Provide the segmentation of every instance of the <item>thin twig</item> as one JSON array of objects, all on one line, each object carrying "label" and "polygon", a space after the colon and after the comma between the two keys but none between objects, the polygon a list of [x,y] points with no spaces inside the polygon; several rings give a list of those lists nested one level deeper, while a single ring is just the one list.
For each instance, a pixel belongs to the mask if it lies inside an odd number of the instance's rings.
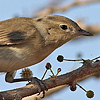
[{"label": "thin twig", "polygon": [[68,59],[64,59],[62,60],[69,61],[84,61],[82,59],[74,60]]},{"label": "thin twig", "polygon": [[36,16],[43,16],[54,13],[59,12],[61,12],[68,11],[68,10],[73,8],[77,6],[83,5],[92,4],[90,3],[100,2],[100,0],[75,0],[74,2],[68,3],[61,6],[57,6],[55,7],[56,6],[51,6],[48,8],[44,9],[36,14]]},{"label": "thin twig", "polygon": [[92,60],[92,61],[97,59],[100,58],[100,56],[97,57],[93,59]]}]

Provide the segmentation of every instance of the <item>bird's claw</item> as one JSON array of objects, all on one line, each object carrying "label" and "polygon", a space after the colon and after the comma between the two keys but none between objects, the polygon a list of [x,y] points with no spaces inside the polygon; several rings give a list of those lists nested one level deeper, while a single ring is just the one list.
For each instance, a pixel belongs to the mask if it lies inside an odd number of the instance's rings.
[{"label": "bird's claw", "polygon": [[47,86],[44,82],[44,81],[39,79],[35,77],[31,77],[29,80],[29,83],[26,85],[31,84],[36,84],[38,87],[38,95],[40,95],[41,90],[43,92],[43,96],[40,98],[44,98],[45,96],[45,89],[47,91],[48,90]]}]

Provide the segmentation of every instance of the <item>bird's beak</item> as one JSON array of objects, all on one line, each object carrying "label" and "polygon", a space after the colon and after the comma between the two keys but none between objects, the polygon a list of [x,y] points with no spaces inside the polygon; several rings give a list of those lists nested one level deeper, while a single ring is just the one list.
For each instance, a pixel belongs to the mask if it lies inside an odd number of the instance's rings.
[{"label": "bird's beak", "polygon": [[89,32],[82,29],[80,29],[79,31],[78,29],[78,34],[85,36],[93,36],[93,34]]}]

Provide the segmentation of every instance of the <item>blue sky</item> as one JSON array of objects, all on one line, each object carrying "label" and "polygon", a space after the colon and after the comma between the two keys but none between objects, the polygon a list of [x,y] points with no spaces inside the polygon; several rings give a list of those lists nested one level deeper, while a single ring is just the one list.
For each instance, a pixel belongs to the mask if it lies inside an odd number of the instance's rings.
[{"label": "blue sky", "polygon": [[[80,66],[80,64],[75,62],[67,62],[59,63],[56,59],[56,57],[60,54],[64,55],[65,58],[74,59],[76,59],[79,52],[82,53],[84,59],[91,59],[100,55],[100,45],[99,47],[100,41],[100,36],[98,35],[99,36],[89,37],[85,37],[79,40],[73,41],[71,41],[59,48],[55,51],[48,57],[43,61],[40,63],[30,67],[33,71],[34,76],[36,76],[39,78],[41,78],[43,74],[45,69],[44,67],[46,63],[47,62],[51,62],[52,66],[53,64],[53,69],[56,75],[57,68],[61,66],[62,70],[61,74],[68,72],[74,68],[76,68]],[[31,17],[37,10],[40,6],[43,7],[43,5],[48,4],[48,2],[51,0],[46,1],[48,0],[14,0],[0,0],[0,19],[1,21],[4,20],[11,18],[14,16],[18,15],[19,16],[24,16]],[[76,7],[70,10],[66,13],[55,13],[61,15],[66,16],[74,20],[78,19],[79,18],[83,18],[85,19],[85,23],[90,24],[100,24],[100,3],[94,3],[94,4]],[[44,100],[51,100],[52,97],[52,100],[64,100],[64,98],[71,100],[75,99],[76,100],[80,100],[78,99],[85,100],[89,98],[86,98],[85,93],[79,88],[78,87],[77,91],[73,92],[70,91],[68,87],[60,92],[51,96],[51,97],[47,99],[47,98]],[[90,78],[87,80],[85,80],[82,82],[80,84],[87,89],[92,89],[95,93],[95,97],[92,99],[94,100],[98,100],[99,97],[100,99],[99,93],[100,89],[100,79]],[[9,84],[11,83],[6,83],[4,79],[4,75],[0,75],[0,81],[1,79],[0,86],[0,90],[4,91],[2,90],[14,89],[14,88],[23,86],[27,83],[25,82],[17,83]],[[19,77],[20,75],[18,74],[22,71],[20,69],[15,77]],[[50,73],[48,71],[48,75],[47,73],[46,78],[49,77]],[[41,68],[41,73],[40,71]]]}]

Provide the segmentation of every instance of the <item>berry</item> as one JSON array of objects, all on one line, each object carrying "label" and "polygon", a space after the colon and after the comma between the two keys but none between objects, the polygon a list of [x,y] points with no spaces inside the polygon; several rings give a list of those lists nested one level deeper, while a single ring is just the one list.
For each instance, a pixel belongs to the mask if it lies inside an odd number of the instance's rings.
[{"label": "berry", "polygon": [[73,86],[71,84],[70,89],[71,91],[75,91],[77,87],[75,86],[77,85]]},{"label": "berry", "polygon": [[86,92],[88,93],[86,94],[88,98],[93,98],[94,96],[94,92],[90,90]]},{"label": "berry", "polygon": [[63,61],[64,57],[61,55],[60,54],[57,58],[58,61],[61,62]]},{"label": "berry", "polygon": [[56,71],[60,72],[61,70],[61,68],[57,68],[59,69]]},{"label": "berry", "polygon": [[51,64],[49,63],[47,63],[46,66],[45,66],[47,70],[51,68]]}]

